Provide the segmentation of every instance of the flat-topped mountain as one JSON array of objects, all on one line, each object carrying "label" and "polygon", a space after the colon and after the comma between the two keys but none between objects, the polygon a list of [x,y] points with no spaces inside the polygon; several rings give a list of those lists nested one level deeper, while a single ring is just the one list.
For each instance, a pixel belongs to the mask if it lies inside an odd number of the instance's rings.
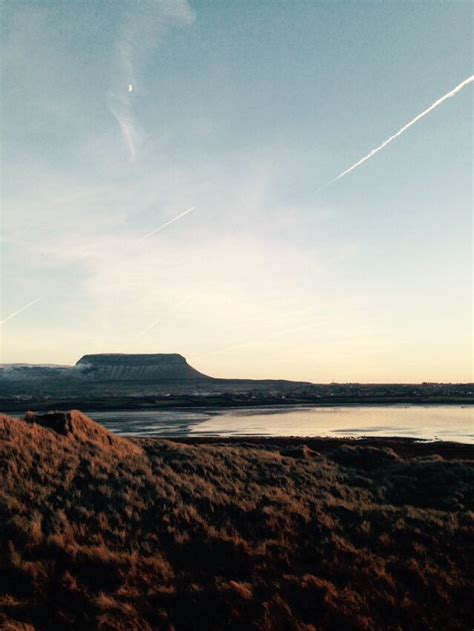
[{"label": "flat-topped mountain", "polygon": [[106,354],[86,354],[73,366],[68,366],[49,364],[0,364],[0,385],[15,382],[33,382],[37,383],[55,381],[76,383],[80,382],[115,381],[184,380],[208,380],[212,379],[190,366],[181,354],[132,354],[108,353]]},{"label": "flat-topped mountain", "polygon": [[112,354],[94,354],[84,355],[76,364],[76,369],[80,370],[83,375],[101,380],[139,381],[158,380],[169,380],[208,379],[210,378],[190,366],[182,355],[178,354],[126,354],[114,353]]},{"label": "flat-topped mountain", "polygon": [[73,367],[47,364],[0,364],[0,403],[4,409],[12,410],[23,406],[26,400],[38,408],[49,409],[53,404],[57,407],[79,404],[83,407],[120,406],[143,404],[145,397],[165,397],[167,405],[174,396],[189,397],[230,396],[230,393],[250,393],[261,392],[281,397],[289,391],[310,385],[306,383],[277,380],[222,379],[208,376],[191,366],[182,354],[174,353],[127,354],[123,353],[105,353],[101,354],[85,354]]},{"label": "flat-topped mountain", "polygon": [[12,411],[29,409],[45,410],[78,407],[85,409],[139,409],[143,407],[163,408],[209,406],[243,406],[296,404],[325,405],[409,403],[444,403],[473,404],[474,384],[317,384],[306,382],[269,379],[258,380],[221,378],[208,376],[191,366],[182,355],[175,353],[131,354],[105,353],[101,354],[86,354],[73,366],[29,364],[0,364],[0,409]]},{"label": "flat-topped mountain", "polygon": [[166,393],[178,389],[191,392],[208,384],[212,384],[215,380],[190,366],[181,354],[134,354],[106,353],[104,354],[86,354],[73,366],[45,364],[0,364],[0,397],[34,396],[48,399],[52,395],[56,401],[58,396],[70,398],[96,396],[124,395],[131,396],[162,392]]}]

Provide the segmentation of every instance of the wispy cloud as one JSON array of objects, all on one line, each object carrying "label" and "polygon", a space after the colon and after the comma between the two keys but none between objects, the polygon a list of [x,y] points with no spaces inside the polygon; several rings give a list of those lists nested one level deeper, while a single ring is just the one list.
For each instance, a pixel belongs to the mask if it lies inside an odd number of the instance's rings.
[{"label": "wispy cloud", "polygon": [[149,54],[159,45],[163,33],[173,24],[180,25],[191,24],[194,20],[194,15],[186,0],[143,0],[139,3],[133,3],[133,10],[125,13],[117,35],[115,46],[115,60],[116,68],[111,87],[107,95],[107,107],[116,120],[127,147],[130,162],[134,162],[139,148],[145,137],[145,133],[135,113],[134,100],[140,96],[140,70]]},{"label": "wispy cloud", "polygon": [[[130,347],[134,347],[135,342],[140,338],[146,335],[152,330],[159,324],[162,323],[162,317],[155,319],[133,336],[131,343],[126,346],[124,352],[126,352]],[[170,318],[172,315],[177,313],[179,309],[188,303],[194,298],[195,292],[192,292],[176,303],[174,309],[168,309],[167,316],[165,320]]]},{"label": "wispy cloud", "polygon": [[474,81],[474,75],[472,75],[464,80],[453,89],[438,99],[426,109],[406,124],[386,140],[337,176],[319,188],[315,193],[318,193],[356,169],[375,155],[400,136],[406,131],[420,120],[430,113],[445,101],[450,98],[454,97],[458,93]]},{"label": "wispy cloud", "polygon": [[160,320],[161,319],[156,319],[146,327],[137,333],[135,337],[138,338],[143,336],[154,328],[159,324]]},{"label": "wispy cloud", "polygon": [[4,319],[0,321],[0,325],[4,325],[4,324],[17,316],[21,313],[29,308],[41,300],[41,298],[38,298],[34,300],[23,306],[14,312],[9,315]]},{"label": "wispy cloud", "polygon": [[138,148],[143,138],[143,131],[137,121],[132,111],[132,107],[128,102],[128,95],[118,96],[110,92],[108,99],[108,106],[111,113],[115,118],[118,124],[127,147],[130,162],[134,162],[136,158]]},{"label": "wispy cloud", "polygon": [[164,229],[164,228],[177,221],[194,210],[195,210],[195,206],[189,208],[175,217],[161,225],[155,229],[144,236],[143,236],[141,240],[144,240],[149,238]]}]

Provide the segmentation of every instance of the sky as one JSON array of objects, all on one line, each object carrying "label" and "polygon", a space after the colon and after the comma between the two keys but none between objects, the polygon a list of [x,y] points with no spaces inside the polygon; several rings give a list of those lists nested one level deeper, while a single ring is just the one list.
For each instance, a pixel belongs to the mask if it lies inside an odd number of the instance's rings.
[{"label": "sky", "polygon": [[325,186],[473,73],[473,4],[469,2],[251,0],[27,1],[2,3],[2,68],[1,117],[2,153],[1,362],[74,364],[83,354],[107,352],[180,353],[201,372],[220,377],[281,378],[325,382],[371,382],[472,381],[472,83],[449,98],[358,168]]}]

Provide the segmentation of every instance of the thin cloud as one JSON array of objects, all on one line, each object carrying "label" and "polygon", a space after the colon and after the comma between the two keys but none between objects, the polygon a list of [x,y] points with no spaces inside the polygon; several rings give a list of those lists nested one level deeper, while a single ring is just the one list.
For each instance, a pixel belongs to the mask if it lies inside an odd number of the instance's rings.
[{"label": "thin cloud", "polygon": [[130,163],[135,161],[140,147],[145,137],[145,133],[134,112],[134,99],[140,95],[140,84],[139,80],[140,71],[152,51],[159,43],[164,32],[173,24],[180,25],[191,24],[194,20],[194,15],[186,0],[144,0],[133,5],[133,9],[125,13],[117,34],[114,55],[115,69],[110,90],[107,97],[107,107],[116,120],[128,150]]},{"label": "thin cloud", "polygon": [[135,338],[139,338],[143,336],[154,328],[160,323],[160,319],[157,319],[150,324],[142,330],[136,334]]},{"label": "thin cloud", "polygon": [[[158,325],[163,320],[160,318],[156,319],[135,335],[133,339],[141,338]],[[178,309],[185,305],[194,297],[194,293],[190,293],[190,294],[186,296],[175,305],[175,308],[170,311],[168,311],[167,316],[169,320],[170,315],[178,311]]]},{"label": "thin cloud", "polygon": [[21,313],[35,304],[41,300],[41,297],[30,302],[19,309],[12,313],[0,322],[0,325],[3,325],[10,320],[14,318]]},{"label": "thin cloud", "polygon": [[161,225],[146,235],[142,237],[141,241],[142,241],[149,238],[164,229],[164,228],[177,221],[194,210],[195,210],[195,206],[193,206],[178,215],[172,219]]},{"label": "thin cloud", "polygon": [[109,95],[109,110],[116,120],[118,124],[127,147],[130,162],[134,162],[136,158],[138,149],[144,136],[144,132],[132,112],[131,106],[124,100],[129,97],[122,98],[118,98],[113,95]]},{"label": "thin cloud", "polygon": [[375,155],[400,136],[412,126],[435,109],[445,101],[450,98],[454,97],[458,93],[474,81],[474,75],[471,75],[446,94],[438,99],[426,109],[406,124],[400,129],[381,144],[372,150],[365,156],[331,180],[316,190],[316,194],[356,169]]}]

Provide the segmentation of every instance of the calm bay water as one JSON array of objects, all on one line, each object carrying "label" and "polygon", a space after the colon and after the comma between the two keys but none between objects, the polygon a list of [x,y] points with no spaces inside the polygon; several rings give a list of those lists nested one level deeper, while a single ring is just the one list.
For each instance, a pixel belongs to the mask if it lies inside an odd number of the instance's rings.
[{"label": "calm bay water", "polygon": [[147,410],[133,411],[88,412],[89,416],[117,434],[128,436],[154,436],[159,437],[188,436],[314,436],[350,437],[373,436],[393,436],[432,440],[447,440],[466,443],[474,443],[474,406],[356,406],[350,407],[298,407],[246,409],[232,409],[204,411]]}]

